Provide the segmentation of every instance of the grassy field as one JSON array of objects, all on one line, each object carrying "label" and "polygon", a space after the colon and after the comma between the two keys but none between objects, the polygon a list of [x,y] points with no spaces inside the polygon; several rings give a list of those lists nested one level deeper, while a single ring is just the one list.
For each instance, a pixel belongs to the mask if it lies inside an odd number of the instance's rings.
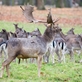
[{"label": "grassy field", "polygon": [[[52,64],[51,60],[50,63],[46,64],[43,63],[42,65],[41,72],[41,77],[39,78],[37,74],[37,65],[36,63],[30,64],[32,63],[27,63],[21,62],[23,63],[19,64],[16,62],[12,62],[10,66],[10,78],[7,78],[6,70],[4,73],[3,78],[0,79],[0,82],[82,82],[82,64],[77,62],[82,58],[82,56],[80,56],[80,59],[75,53],[75,57],[76,63],[74,63],[70,62],[69,55],[66,55],[66,62],[65,64],[56,62],[55,64]],[[20,21],[19,26],[19,27],[23,27],[23,29],[25,29],[27,31],[31,31],[35,29],[35,28],[39,28],[42,34],[44,32],[45,28],[46,27],[42,24],[38,24],[22,23]],[[7,31],[13,31],[13,33],[15,29],[14,28],[13,22],[9,22],[1,21],[0,24],[0,32],[3,29],[7,29]],[[79,26],[64,25],[60,25],[58,26],[62,27],[64,33],[65,33],[72,27],[76,28],[75,29],[75,33],[79,34],[82,33],[82,29],[81,26],[77,25]],[[0,68],[1,66],[1,61],[0,63]]]}]

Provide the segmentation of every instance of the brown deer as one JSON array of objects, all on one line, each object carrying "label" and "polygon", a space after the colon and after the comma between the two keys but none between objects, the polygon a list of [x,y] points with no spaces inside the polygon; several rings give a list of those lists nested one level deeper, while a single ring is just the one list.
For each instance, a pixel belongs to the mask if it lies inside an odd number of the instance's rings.
[{"label": "brown deer", "polygon": [[8,40],[4,43],[1,44],[2,47],[3,44],[7,44],[7,45],[6,49],[8,53],[7,52],[8,56],[8,57],[2,64],[0,75],[1,78],[3,75],[4,68],[6,68],[7,73],[8,77],[10,76],[9,71],[9,66],[12,61],[17,57],[18,58],[36,58],[37,59],[38,67],[38,75],[40,78],[40,71],[42,59],[43,56],[46,52],[48,48],[47,47],[48,44],[53,40],[53,36],[58,32],[61,30],[59,29],[53,25],[52,24],[48,26],[47,27],[44,33],[41,37],[37,37],[29,38],[30,39],[26,38],[13,38],[9,40]]},{"label": "brown deer", "polygon": [[[72,50],[74,46],[74,49],[76,44],[79,48],[79,44],[76,43],[78,43],[75,39],[79,40],[78,39],[76,34],[75,36],[74,29],[75,28],[71,28],[67,33],[67,35],[64,35],[62,32],[62,30],[58,35],[57,33],[55,37],[54,35],[55,38],[53,42],[52,41],[51,51],[53,63],[54,63],[54,51],[56,53],[58,57],[58,61],[61,62],[63,60],[65,64],[65,54],[67,53],[71,54],[70,55],[70,58],[73,59],[73,50]],[[72,45],[73,43],[73,47]],[[73,41],[72,42],[72,40],[73,40]],[[80,39],[80,41],[81,41],[81,40]],[[70,47],[70,48],[69,49],[69,47]],[[71,53],[69,53],[69,52],[70,52]]]},{"label": "brown deer", "polygon": [[[78,35],[73,34],[69,34],[65,37],[66,36],[62,36],[62,32],[60,32],[60,35],[64,38],[66,46],[66,49],[64,50],[65,52],[67,51],[70,55],[71,60],[74,60],[74,51],[79,50],[81,50],[81,45],[80,47],[81,43],[80,37],[77,38]],[[63,57],[65,60],[65,54],[67,53],[65,53]]]},{"label": "brown deer", "polygon": [[[38,36],[36,37],[41,36],[40,30],[38,28],[35,30],[31,32],[27,32],[24,30],[23,29],[23,28],[18,27],[18,24],[14,24],[15,28],[15,33],[10,32],[13,38],[15,38],[15,36],[18,38],[29,38],[34,36]],[[30,60],[32,63],[33,59],[35,58],[31,58]],[[20,65],[20,59],[19,57],[19,62],[18,62]],[[23,59],[23,61],[24,61],[24,60]],[[26,60],[26,62],[27,62],[27,61]],[[31,61],[31,60],[32,60],[32,61]]]}]

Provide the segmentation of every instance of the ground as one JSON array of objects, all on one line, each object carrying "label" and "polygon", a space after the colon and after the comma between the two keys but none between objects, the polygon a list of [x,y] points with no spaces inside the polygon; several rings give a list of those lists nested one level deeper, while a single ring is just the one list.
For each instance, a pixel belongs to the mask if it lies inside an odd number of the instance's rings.
[{"label": "ground", "polygon": [[[65,24],[76,25],[81,25],[82,27],[82,8],[53,8],[51,9],[52,15],[54,20],[58,18],[60,18],[60,21],[57,23],[61,24]],[[0,18],[1,22],[3,20],[9,21],[22,22],[28,22],[28,20],[24,18],[26,17],[23,16],[22,9],[21,11],[20,6],[0,6]],[[35,7],[34,10],[33,14],[36,19],[46,20],[46,17],[48,13],[48,8],[45,9],[47,10],[37,10]]]}]

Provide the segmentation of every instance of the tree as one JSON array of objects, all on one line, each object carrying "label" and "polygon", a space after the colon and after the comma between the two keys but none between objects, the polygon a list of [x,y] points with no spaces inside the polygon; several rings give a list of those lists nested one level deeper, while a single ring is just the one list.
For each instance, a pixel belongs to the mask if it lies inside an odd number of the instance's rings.
[{"label": "tree", "polygon": [[9,7],[9,0],[2,0],[2,4],[4,5],[8,5]]},{"label": "tree", "polygon": [[42,10],[44,10],[45,9],[44,4],[44,0],[36,0],[36,3],[37,9]]}]

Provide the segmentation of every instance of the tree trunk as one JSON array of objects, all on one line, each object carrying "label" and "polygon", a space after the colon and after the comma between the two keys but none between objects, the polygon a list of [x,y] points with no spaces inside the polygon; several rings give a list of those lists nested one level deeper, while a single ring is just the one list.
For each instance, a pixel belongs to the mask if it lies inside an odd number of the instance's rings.
[{"label": "tree trunk", "polygon": [[18,0],[18,5],[24,5],[24,0]]},{"label": "tree trunk", "polygon": [[82,6],[82,0],[80,0],[80,1],[79,5]]},{"label": "tree trunk", "polygon": [[9,7],[9,0],[2,0],[2,4],[4,5],[8,5]]},{"label": "tree trunk", "polygon": [[64,6],[64,0],[56,0],[56,7],[63,8]]},{"label": "tree trunk", "polygon": [[11,6],[15,5],[15,0],[9,0],[9,5],[13,5]]},{"label": "tree trunk", "polygon": [[40,10],[44,10],[45,9],[44,4],[44,0],[36,0],[37,9]]},{"label": "tree trunk", "polygon": [[73,6],[72,2],[74,1],[72,0],[64,0],[65,4],[65,7],[72,7]]}]

